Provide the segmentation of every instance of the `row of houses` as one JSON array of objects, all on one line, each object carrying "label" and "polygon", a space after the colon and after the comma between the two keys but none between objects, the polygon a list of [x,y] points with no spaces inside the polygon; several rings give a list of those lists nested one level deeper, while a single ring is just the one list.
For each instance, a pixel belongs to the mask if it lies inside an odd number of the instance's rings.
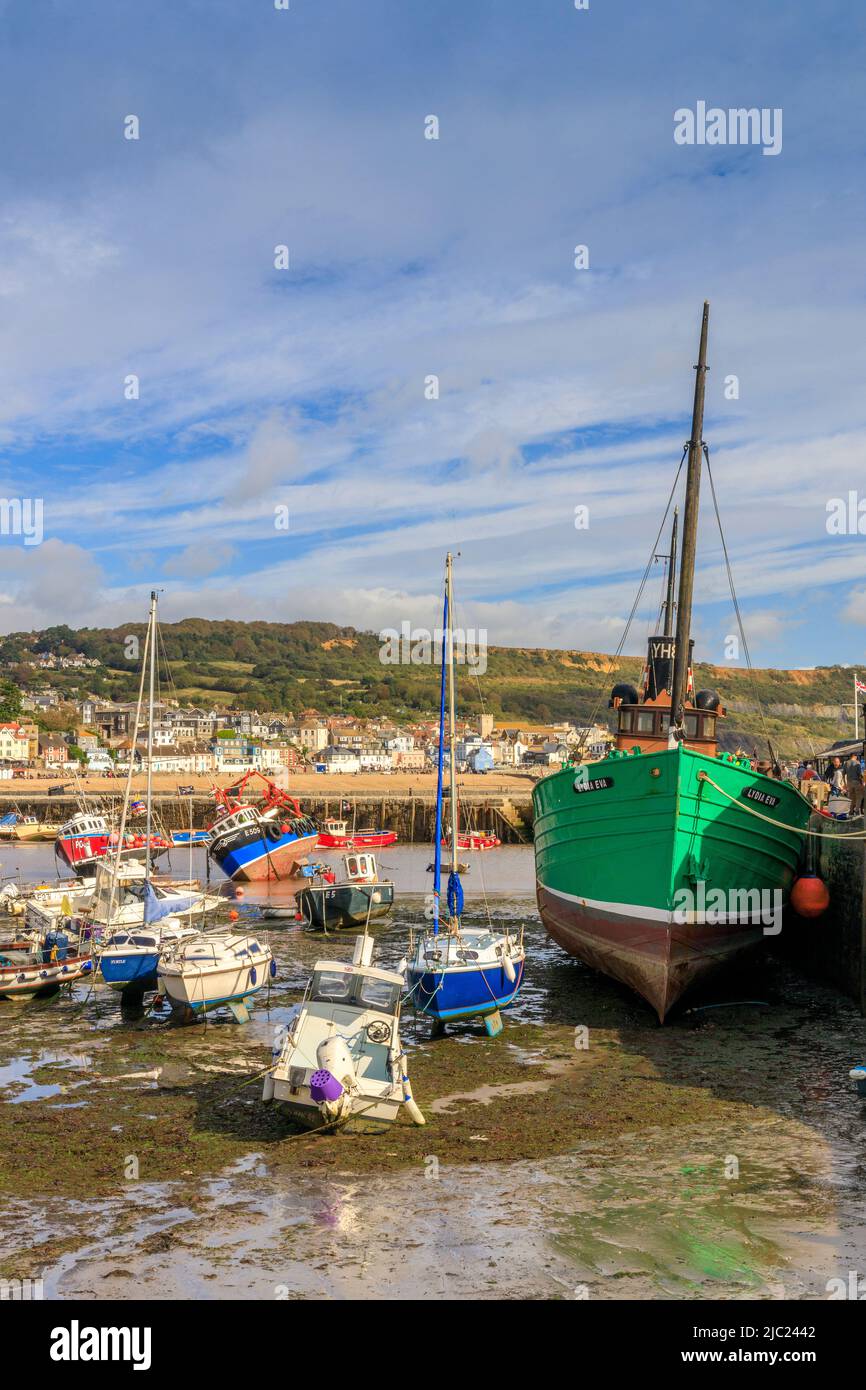
[{"label": "row of houses", "polygon": [[[362,721],[350,716],[325,717],[313,708],[299,714],[179,706],[177,702],[161,701],[155,704],[152,737],[153,771],[213,774],[254,769],[269,773],[304,764],[324,773],[389,772],[421,772],[436,765],[438,757],[438,725],[428,719],[401,726],[384,717]],[[131,755],[140,764],[147,755],[148,729],[139,727],[135,743],[137,704],[101,701],[87,696],[76,704],[79,727],[65,737],[39,734],[35,724],[26,724],[26,748],[14,725],[5,727],[5,739],[0,735],[0,760],[58,767],[77,765],[69,745],[78,745],[91,771],[106,772],[128,766]],[[458,720],[456,758],[461,771],[484,773],[495,768],[554,766],[579,748],[584,758],[603,757],[613,738],[604,726],[581,726],[568,723],[496,725],[493,715],[484,715],[474,724]]]}]

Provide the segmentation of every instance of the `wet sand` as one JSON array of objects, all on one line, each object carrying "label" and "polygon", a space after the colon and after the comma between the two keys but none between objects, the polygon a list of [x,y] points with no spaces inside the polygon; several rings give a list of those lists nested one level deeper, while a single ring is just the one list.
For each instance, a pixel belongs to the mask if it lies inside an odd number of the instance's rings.
[{"label": "wet sand", "polygon": [[[484,914],[483,877],[493,918],[526,923],[530,954],[526,985],[500,1039],[488,1040],[479,1026],[432,1042],[426,1022],[403,1018],[413,1088],[429,1123],[358,1134],[299,1135],[278,1109],[260,1104],[261,1080],[274,1034],[303,987],[313,958],[348,956],[353,935],[310,937],[291,923],[269,931],[280,967],[276,984],[244,1028],[222,1018],[181,1029],[161,1015],[123,1016],[116,994],[79,985],[72,998],[0,1005],[0,1276],[44,1277],[48,1297],[304,1297],[827,1298],[826,1281],[866,1267],[866,1216],[861,1199],[864,1107],[846,1077],[852,1061],[866,1054],[866,1024],[845,999],[801,979],[775,959],[719,983],[661,1029],[643,1003],[561,954],[540,929],[532,899],[532,851],[511,848],[475,856],[465,882],[470,913]],[[398,847],[379,856],[399,885],[394,917],[375,929],[378,961],[394,964],[405,952],[408,928],[423,921],[428,850]],[[255,893],[250,892],[241,913],[256,922]],[[26,850],[35,877],[41,876],[36,847]]]}]

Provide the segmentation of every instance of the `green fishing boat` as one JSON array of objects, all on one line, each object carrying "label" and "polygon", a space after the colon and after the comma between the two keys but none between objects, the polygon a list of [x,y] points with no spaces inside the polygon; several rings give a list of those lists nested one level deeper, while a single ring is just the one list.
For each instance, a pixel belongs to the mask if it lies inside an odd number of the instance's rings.
[{"label": "green fishing boat", "polygon": [[798,870],[811,807],[791,783],[754,770],[748,757],[717,751],[717,722],[725,713],[714,691],[692,691],[690,630],[701,467],[708,310],[705,303],[688,458],[678,601],[674,603],[677,519],[674,515],[663,630],[651,638],[640,690],[623,682],[613,687],[610,703],[617,713],[616,748],[603,760],[586,766],[570,764],[539,782],[534,791],[536,884],[539,909],[548,934],[568,952],[634,989],[652,1005],[661,1021],[690,986],[781,929],[781,913]]}]

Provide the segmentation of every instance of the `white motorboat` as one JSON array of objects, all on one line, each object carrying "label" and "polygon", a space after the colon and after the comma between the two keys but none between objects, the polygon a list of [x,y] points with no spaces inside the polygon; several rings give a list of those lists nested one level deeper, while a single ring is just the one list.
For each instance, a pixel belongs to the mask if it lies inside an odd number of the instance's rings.
[{"label": "white motorboat", "polygon": [[366,934],[357,937],[351,964],[320,959],[315,965],[303,1002],[291,1011],[285,1037],[274,1053],[275,1061],[264,1082],[263,1100],[283,1103],[294,1120],[308,1128],[340,1128],[356,1120],[396,1121],[403,1109],[418,1126],[425,1120],[411,1093],[399,1031],[399,1022],[403,975],[372,966],[373,938]]},{"label": "white motorboat", "polygon": [[176,1012],[187,1021],[211,1009],[227,1005],[238,1022],[249,1021],[249,1001],[277,972],[270,945],[255,935],[231,929],[197,934],[168,944],[161,954],[158,967],[158,986]]}]

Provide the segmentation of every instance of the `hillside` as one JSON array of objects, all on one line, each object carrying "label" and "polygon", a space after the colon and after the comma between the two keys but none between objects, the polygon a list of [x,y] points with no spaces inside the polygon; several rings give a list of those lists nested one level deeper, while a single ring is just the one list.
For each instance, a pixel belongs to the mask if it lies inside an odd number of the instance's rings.
[{"label": "hillside", "polygon": [[[300,622],[288,624],[187,619],[160,627],[163,660],[162,694],[187,703],[205,703],[294,712],[314,708],[323,714],[388,715],[399,720],[432,713],[438,701],[438,668],[431,665],[382,664],[378,635],[326,623]],[[642,661],[624,657],[615,671],[610,656],[590,652],[500,647],[488,649],[486,673],[478,677],[464,669],[458,673],[461,713],[469,718],[483,709],[505,722],[606,719],[608,691],[615,677],[637,679]],[[725,746],[761,744],[762,723],[758,708],[762,704],[769,736],[781,753],[806,752],[853,733],[850,669],[841,666],[803,670],[756,670],[753,680],[743,669],[700,665],[695,672],[697,688],[716,688],[729,714],[724,730]],[[134,699],[138,685],[138,662],[125,655],[131,635],[143,645],[144,625],[131,623],[119,629],[73,629],[63,626],[27,633],[15,633],[0,639],[0,663],[3,675],[31,688],[43,685],[116,699]],[[102,663],[99,667],[58,670],[33,668],[36,652],[61,657],[81,653]]]}]

